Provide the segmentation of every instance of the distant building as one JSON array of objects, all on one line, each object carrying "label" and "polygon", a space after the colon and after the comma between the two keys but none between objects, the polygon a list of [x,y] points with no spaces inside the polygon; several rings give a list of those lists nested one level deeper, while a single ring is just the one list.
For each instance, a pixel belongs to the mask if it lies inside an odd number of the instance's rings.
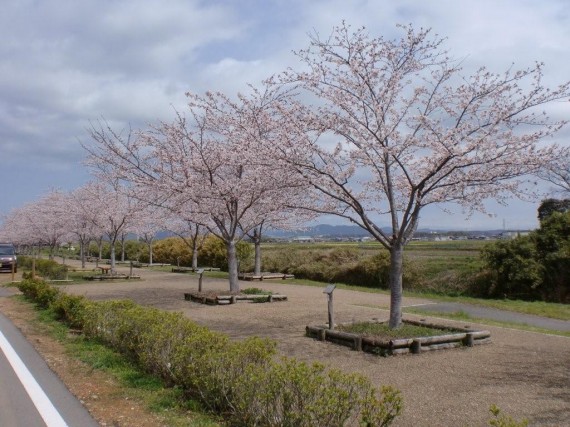
[{"label": "distant building", "polygon": [[526,230],[522,230],[524,231],[505,231],[501,233],[501,238],[504,239],[514,239],[518,237],[525,236],[529,235],[530,231]]},{"label": "distant building", "polygon": [[295,243],[309,243],[314,241],[313,237],[309,236],[300,236],[293,238],[291,241]]}]

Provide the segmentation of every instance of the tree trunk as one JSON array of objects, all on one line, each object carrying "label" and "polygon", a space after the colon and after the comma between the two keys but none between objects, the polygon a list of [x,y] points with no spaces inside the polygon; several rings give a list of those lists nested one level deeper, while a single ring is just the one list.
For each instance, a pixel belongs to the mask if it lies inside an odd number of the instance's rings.
[{"label": "tree trunk", "polygon": [[121,235],[121,262],[124,262],[125,260],[125,241],[126,235],[122,234],[124,235]]},{"label": "tree trunk", "polygon": [[239,292],[240,290],[238,278],[238,264],[236,247],[236,243],[232,240],[233,241],[226,242],[228,263],[229,282],[230,286],[230,292]]},{"label": "tree trunk", "polygon": [[193,240],[192,247],[192,267],[195,271],[198,267],[198,243],[196,235]]},{"label": "tree trunk", "polygon": [[80,257],[81,261],[82,269],[85,269],[85,244],[81,239],[80,244]]},{"label": "tree trunk", "polygon": [[404,246],[396,242],[390,250],[390,268],[389,281],[391,298],[390,299],[390,313],[389,328],[397,328],[401,325],[402,319],[402,298],[403,288],[402,283],[403,261]]},{"label": "tree trunk", "polygon": [[261,275],[261,236],[257,228],[254,231],[253,239],[254,243],[255,252],[254,275]]},{"label": "tree trunk", "polygon": [[110,251],[111,263],[111,272],[114,273],[115,273],[115,245],[113,241],[110,247],[111,253]]},{"label": "tree trunk", "polygon": [[149,264],[152,265],[153,263],[153,254],[152,243],[151,241],[148,245],[149,249]]}]

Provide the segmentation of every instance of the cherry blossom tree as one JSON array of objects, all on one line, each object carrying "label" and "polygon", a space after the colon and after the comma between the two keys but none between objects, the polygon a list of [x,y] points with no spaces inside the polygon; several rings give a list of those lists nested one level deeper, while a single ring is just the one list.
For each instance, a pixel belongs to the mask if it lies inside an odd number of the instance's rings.
[{"label": "cherry blossom tree", "polygon": [[556,191],[566,195],[570,195],[570,147],[565,147],[565,149],[549,162],[545,164],[543,168],[538,172],[538,176],[555,185]]},{"label": "cherry blossom tree", "polygon": [[165,216],[168,212],[163,209],[157,207],[149,204],[148,203],[140,214],[137,223],[133,226],[133,230],[138,237],[139,240],[145,243],[148,249],[149,257],[149,264],[153,265],[153,243],[155,240],[158,232],[165,230],[167,227],[167,221],[165,220]]},{"label": "cherry blossom tree", "polygon": [[[308,49],[297,52],[305,71],[289,70],[282,75],[281,84],[296,86],[304,102],[287,111],[291,119],[289,145],[280,147],[282,154],[312,186],[320,199],[319,212],[343,217],[365,229],[391,253],[390,286],[391,294],[390,327],[399,327],[401,319],[403,251],[417,227],[422,209],[428,205],[456,203],[467,213],[485,210],[485,200],[494,199],[504,203],[512,196],[522,196],[529,191],[524,177],[555,156],[557,148],[543,143],[546,137],[553,135],[567,123],[563,120],[551,120],[542,110],[549,102],[569,100],[569,82],[549,90],[544,84],[542,63],[527,69],[496,74],[482,67],[470,75],[464,75],[458,62],[450,58],[443,46],[444,41],[427,30],[403,26],[404,36],[393,40],[372,36],[363,28],[353,32],[347,24],[336,27],[328,38],[313,34]],[[306,136],[296,131],[301,120],[305,125]],[[387,218],[390,225],[388,232],[382,226]]]},{"label": "cherry blossom tree", "polygon": [[22,205],[23,206],[13,209],[2,217],[2,225],[0,229],[0,240],[2,241],[15,243],[15,245],[32,247],[40,245],[40,240],[35,231],[35,226],[32,221],[33,217],[31,213],[33,209],[33,202]]},{"label": "cherry blossom tree", "polygon": [[149,131],[142,132],[133,138],[131,133],[125,136],[103,125],[92,128],[91,135],[96,143],[95,148],[85,146],[90,154],[87,162],[103,173],[128,182],[139,190],[146,200],[167,207],[175,212],[187,212],[185,216],[221,239],[226,245],[228,261],[230,292],[239,291],[236,245],[248,232],[258,225],[272,212],[281,209],[284,189],[299,188],[301,184],[297,175],[282,167],[280,160],[268,159],[262,149],[283,138],[278,106],[285,97],[278,89],[259,91],[253,88],[250,95],[239,95],[235,101],[220,93],[208,93],[204,96],[187,94],[189,102],[189,119],[179,113],[174,123],[163,123]]},{"label": "cherry blossom tree", "polygon": [[122,234],[131,231],[131,229],[136,223],[144,205],[141,201],[129,195],[128,190],[116,182],[110,186],[109,182],[95,181],[85,185],[84,192],[86,198],[86,202],[83,206],[83,211],[89,218],[96,229],[101,230],[108,239],[110,244],[111,256],[111,271],[113,274],[116,270],[116,263],[115,244]]},{"label": "cherry blossom tree", "polygon": [[86,250],[91,241],[102,234],[96,227],[92,220],[92,212],[100,206],[87,206],[93,200],[90,196],[88,187],[83,186],[71,192],[67,200],[67,209],[70,214],[68,226],[70,232],[79,244],[82,268],[85,268],[86,258]]},{"label": "cherry blossom tree", "polygon": [[189,218],[185,218],[184,211],[176,214],[172,214],[171,220],[168,223],[167,230],[178,236],[191,251],[192,255],[192,262],[191,266],[194,270],[198,269],[198,256],[209,234],[206,228],[197,223],[195,223]]}]

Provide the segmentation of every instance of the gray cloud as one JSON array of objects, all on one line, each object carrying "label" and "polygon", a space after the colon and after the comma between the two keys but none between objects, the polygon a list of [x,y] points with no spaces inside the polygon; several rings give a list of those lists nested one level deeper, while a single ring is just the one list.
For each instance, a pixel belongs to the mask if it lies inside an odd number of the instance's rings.
[{"label": "gray cloud", "polygon": [[[207,1],[111,0],[10,0],[3,2],[0,25],[0,156],[11,159],[9,170],[0,170],[0,180],[12,179],[15,183],[13,192],[0,200],[0,213],[37,196],[32,187],[66,186],[72,188],[82,184],[87,177],[81,163],[83,153],[77,139],[86,140],[89,121],[104,117],[119,128],[132,124],[134,128],[159,119],[171,119],[174,109],[184,109],[186,91],[222,90],[232,93],[242,90],[247,82],[253,83],[298,63],[292,52],[308,45],[307,33],[316,31],[325,36],[344,19],[355,27],[364,25],[373,33],[389,38],[398,36],[397,23],[429,27],[448,39],[447,45],[455,58],[462,59],[466,72],[483,65],[500,72],[514,62],[516,68],[532,65],[535,60],[546,62],[546,80],[550,84],[568,79],[567,59],[570,55],[570,16],[566,0],[510,0],[506,1],[482,0],[475,2],[402,0],[397,2],[328,0]],[[556,117],[570,117],[567,103],[554,106],[551,110]],[[528,225],[536,223],[532,205],[525,209]],[[566,130],[557,140],[566,143],[570,130]]]}]

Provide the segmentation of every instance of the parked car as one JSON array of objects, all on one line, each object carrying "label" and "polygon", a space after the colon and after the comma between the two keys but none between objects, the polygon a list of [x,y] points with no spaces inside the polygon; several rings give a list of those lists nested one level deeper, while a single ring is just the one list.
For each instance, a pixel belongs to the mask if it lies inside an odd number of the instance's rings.
[{"label": "parked car", "polygon": [[0,271],[5,271],[12,272],[12,265],[15,273],[17,271],[17,258],[15,250],[13,244],[7,243],[0,243]]}]

